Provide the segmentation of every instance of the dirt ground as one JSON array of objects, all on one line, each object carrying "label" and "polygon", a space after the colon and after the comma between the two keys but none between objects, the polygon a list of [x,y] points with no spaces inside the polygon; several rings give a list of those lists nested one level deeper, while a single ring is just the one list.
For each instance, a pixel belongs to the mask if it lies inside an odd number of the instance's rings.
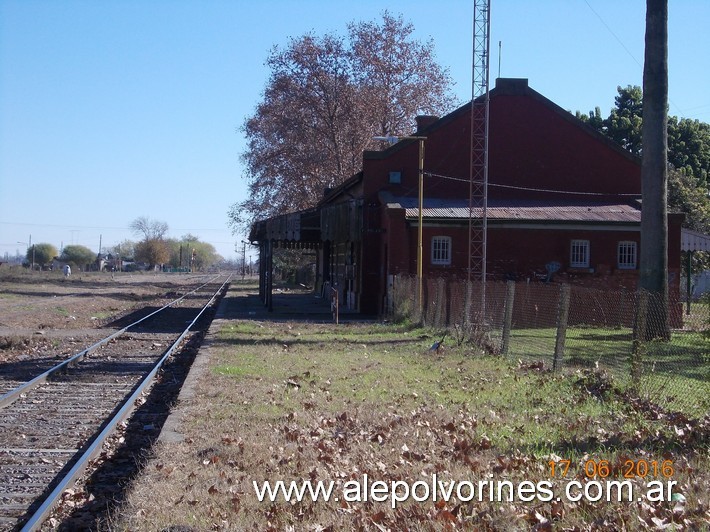
[{"label": "dirt ground", "polygon": [[3,266],[0,270],[0,369],[3,362],[28,359],[38,356],[66,354],[93,339],[105,336],[112,323],[122,316],[153,301],[156,297],[165,298],[177,297],[183,287],[195,281],[196,276],[155,273],[79,273],[66,278],[57,272],[29,272],[25,270]]}]

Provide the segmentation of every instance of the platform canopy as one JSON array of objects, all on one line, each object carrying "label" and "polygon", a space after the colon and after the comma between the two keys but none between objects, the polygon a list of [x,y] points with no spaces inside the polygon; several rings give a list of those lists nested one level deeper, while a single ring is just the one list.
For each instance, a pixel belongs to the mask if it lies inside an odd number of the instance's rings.
[{"label": "platform canopy", "polygon": [[710,236],[699,232],[684,228],[681,232],[681,251],[710,251]]}]

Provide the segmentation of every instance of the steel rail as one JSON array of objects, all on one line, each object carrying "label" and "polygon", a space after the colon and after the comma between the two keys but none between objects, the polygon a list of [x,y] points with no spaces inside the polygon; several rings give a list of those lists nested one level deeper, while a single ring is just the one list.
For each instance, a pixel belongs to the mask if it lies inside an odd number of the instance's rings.
[{"label": "steel rail", "polygon": [[130,416],[136,407],[136,401],[153,382],[156,375],[166,361],[177,348],[193,326],[205,311],[214,301],[231,279],[231,273],[225,281],[176,340],[168,349],[158,362],[146,376],[130,397],[126,400],[121,408],[100,433],[77,461],[70,471],[66,474],[37,510],[22,527],[21,532],[29,532],[39,530],[43,522],[47,519],[58,502],[62,494],[84,471],[88,465],[101,451],[104,443],[115,430],[117,426]]},{"label": "steel rail", "polygon": [[12,403],[20,397],[22,393],[30,390],[47,381],[50,376],[66,368],[74,366],[92,352],[117,337],[123,334],[130,328],[179,302],[189,295],[195,292],[208,284],[219,276],[217,274],[198,287],[140,319],[94,344],[66,360],[55,366],[29,381],[6,393],[0,397],[0,409],[4,408]]}]

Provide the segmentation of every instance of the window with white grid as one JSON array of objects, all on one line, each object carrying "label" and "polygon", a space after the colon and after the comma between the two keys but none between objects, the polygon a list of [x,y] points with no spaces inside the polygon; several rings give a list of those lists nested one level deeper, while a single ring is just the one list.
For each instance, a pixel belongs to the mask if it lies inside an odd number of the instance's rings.
[{"label": "window with white grid", "polygon": [[622,241],[618,243],[618,269],[635,269],[637,264],[637,243],[633,241]]},{"label": "window with white grid", "polygon": [[432,264],[443,265],[447,265],[451,264],[451,237],[437,236],[432,238],[432,245],[431,260]]},{"label": "window with white grid", "polygon": [[590,263],[590,252],[589,254],[590,247],[589,240],[571,240],[570,257],[570,267],[588,268]]}]

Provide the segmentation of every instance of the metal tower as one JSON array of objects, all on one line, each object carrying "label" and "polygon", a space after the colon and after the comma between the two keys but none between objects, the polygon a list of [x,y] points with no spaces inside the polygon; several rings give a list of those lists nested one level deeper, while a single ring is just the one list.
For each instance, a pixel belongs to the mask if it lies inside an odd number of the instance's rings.
[{"label": "metal tower", "polygon": [[[486,281],[487,213],[489,94],[489,62],[490,0],[474,0],[473,35],[472,95],[471,112],[471,144],[470,167],[469,208],[469,248],[468,281]],[[485,283],[482,282],[480,308],[482,314],[485,309]]]}]

